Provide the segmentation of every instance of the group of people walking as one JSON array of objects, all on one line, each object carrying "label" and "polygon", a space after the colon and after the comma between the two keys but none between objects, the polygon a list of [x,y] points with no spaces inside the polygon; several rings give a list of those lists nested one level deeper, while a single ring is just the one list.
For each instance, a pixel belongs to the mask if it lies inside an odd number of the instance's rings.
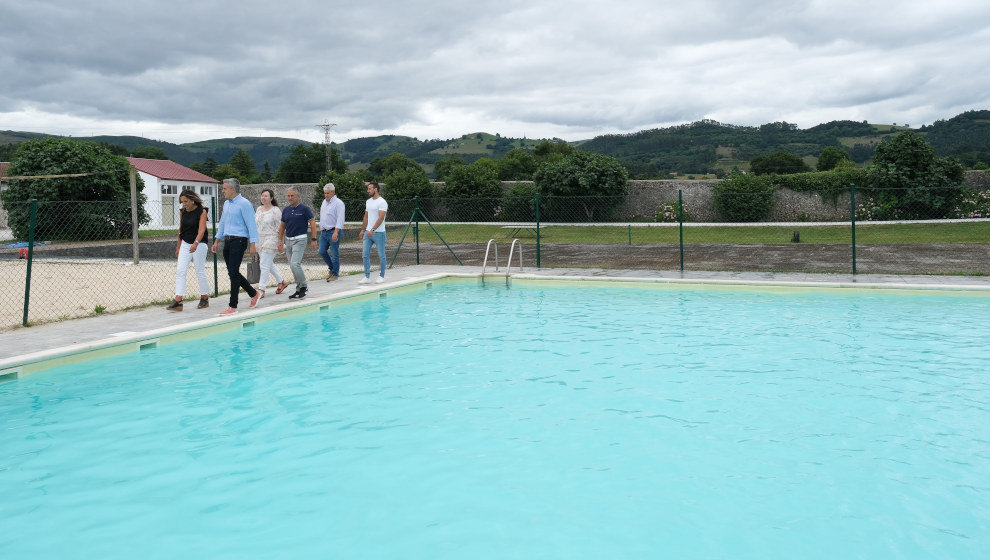
[{"label": "group of people walking", "polygon": [[[342,238],[345,218],[345,204],[337,196],[332,182],[323,186],[324,200],[321,204],[319,225],[312,210],[300,201],[300,194],[293,186],[287,190],[288,204],[280,210],[273,190],[265,189],[260,196],[260,204],[257,209],[240,194],[240,182],[235,179],[224,179],[222,187],[225,203],[210,250],[216,254],[220,240],[224,241],[222,251],[231,286],[228,306],[220,315],[236,314],[241,288],[250,298],[249,307],[254,308],[265,295],[267,286],[274,281],[276,294],[281,294],[289,286],[274,264],[276,253],[285,253],[297,287],[289,299],[302,299],[308,294],[308,283],[301,263],[306,246],[316,249],[328,267],[327,282],[338,280],[340,272],[339,244]],[[209,238],[206,209],[201,198],[193,190],[184,190],[180,195],[180,226],[176,248],[177,268],[174,300],[165,308],[170,311],[182,311],[188,267],[192,263],[199,286],[199,309],[209,307],[209,284],[205,266]],[[373,245],[377,248],[380,270],[376,283],[384,283],[385,267],[385,221],[388,205],[380,193],[380,185],[374,181],[365,183],[368,196],[360,237],[363,241],[364,278],[358,284],[370,284],[370,252]],[[260,275],[257,289],[239,272],[245,254],[260,256]]]}]

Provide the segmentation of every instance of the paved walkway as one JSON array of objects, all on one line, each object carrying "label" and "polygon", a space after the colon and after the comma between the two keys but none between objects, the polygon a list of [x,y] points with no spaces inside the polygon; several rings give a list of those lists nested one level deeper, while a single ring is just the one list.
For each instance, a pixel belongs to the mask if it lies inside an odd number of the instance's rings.
[{"label": "paved walkway", "polygon": [[[337,282],[311,281],[309,296],[301,302],[287,299],[291,289],[278,296],[271,289],[255,310],[246,308],[247,300],[242,294],[242,309],[233,316],[221,317],[217,314],[226,307],[227,295],[211,299],[211,308],[197,311],[194,300],[181,312],[167,312],[161,307],[157,307],[64,321],[17,329],[0,334],[0,369],[14,365],[25,355],[43,352],[80,349],[107,339],[133,336],[140,333],[193,325],[220,323],[239,320],[274,309],[284,309],[294,305],[304,305],[341,295],[392,287],[397,284],[445,274],[480,274],[480,266],[421,266],[396,267],[386,272],[387,282],[381,285],[360,286],[361,274],[342,277]],[[585,269],[526,269],[521,273],[514,267],[512,275],[517,276],[649,279],[655,280],[745,283],[836,285],[866,287],[918,287],[990,290],[990,277],[822,274],[694,272]],[[504,266],[499,273],[488,271],[493,275],[505,275]]]}]

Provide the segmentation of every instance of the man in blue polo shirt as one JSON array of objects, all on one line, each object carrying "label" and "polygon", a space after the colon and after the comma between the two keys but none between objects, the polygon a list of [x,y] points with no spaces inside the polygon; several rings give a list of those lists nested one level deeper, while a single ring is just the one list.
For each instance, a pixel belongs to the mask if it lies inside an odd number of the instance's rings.
[{"label": "man in blue polo shirt", "polygon": [[289,188],[287,192],[288,205],[283,209],[279,233],[278,252],[285,250],[297,286],[294,294],[290,295],[290,299],[300,299],[306,296],[308,285],[301,263],[308,238],[310,247],[316,247],[318,239],[317,228],[314,214],[308,206],[300,203],[300,197],[298,191],[294,188]]},{"label": "man in blue polo shirt", "polygon": [[239,194],[240,186],[238,179],[229,178],[223,181],[222,192],[226,200],[223,205],[221,217],[211,250],[215,255],[219,239],[224,239],[223,255],[227,268],[231,286],[228,308],[219,315],[229,315],[237,312],[239,288],[243,288],[251,298],[250,307],[256,307],[259,294],[240,272],[240,266],[246,249],[252,255],[256,254],[256,244],[258,240],[258,233],[254,216],[255,212],[252,204]]}]

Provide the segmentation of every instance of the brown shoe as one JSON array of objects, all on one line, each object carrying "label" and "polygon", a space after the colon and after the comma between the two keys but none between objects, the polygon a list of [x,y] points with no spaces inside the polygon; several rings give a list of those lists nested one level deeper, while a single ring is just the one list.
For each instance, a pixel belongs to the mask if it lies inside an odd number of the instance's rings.
[{"label": "brown shoe", "polygon": [[338,277],[337,275],[329,274],[326,280],[328,282],[335,281],[339,278]]},{"label": "brown shoe", "polygon": [[250,302],[249,307],[252,308],[256,307],[261,294],[261,290],[257,290],[256,295],[251,298]]},{"label": "brown shoe", "polygon": [[276,294],[281,294],[288,286],[288,284],[284,281],[283,281],[278,284],[276,291]]},{"label": "brown shoe", "polygon": [[221,312],[220,313],[221,316],[233,314],[237,312],[237,309],[235,308],[228,307],[228,308]]},{"label": "brown shoe", "polygon": [[202,309],[210,307],[209,306],[209,299],[204,297],[200,299],[199,303],[197,306],[198,309]]},{"label": "brown shoe", "polygon": [[171,304],[164,309],[171,311],[183,311],[183,302],[179,301],[173,300]]},{"label": "brown shoe", "polygon": [[259,293],[260,291],[260,298],[258,299],[264,299],[265,295],[265,290],[258,290]]}]

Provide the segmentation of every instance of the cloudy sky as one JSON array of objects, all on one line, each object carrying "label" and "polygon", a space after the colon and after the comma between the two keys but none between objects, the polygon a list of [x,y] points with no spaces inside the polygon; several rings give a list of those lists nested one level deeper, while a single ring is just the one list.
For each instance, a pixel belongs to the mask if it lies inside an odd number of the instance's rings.
[{"label": "cloudy sky", "polygon": [[0,130],[34,131],[75,136],[136,135],[178,143],[222,137],[276,135],[322,142],[321,123],[333,122],[332,141],[383,134],[447,139],[482,130],[513,137],[581,139],[710,119],[742,126],[785,120],[804,128],[839,118],[919,126],[972,109],[990,109],[990,3],[985,0],[901,1],[700,0],[560,1],[527,0],[398,2],[317,0],[255,1],[169,0],[4,0],[0,16]]}]

